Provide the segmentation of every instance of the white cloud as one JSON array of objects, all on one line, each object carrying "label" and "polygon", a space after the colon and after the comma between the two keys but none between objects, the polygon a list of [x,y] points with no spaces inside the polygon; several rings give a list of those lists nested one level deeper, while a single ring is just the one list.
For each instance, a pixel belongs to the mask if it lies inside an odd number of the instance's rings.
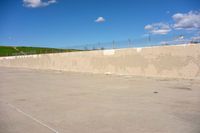
[{"label": "white cloud", "polygon": [[100,23],[105,22],[105,18],[103,17],[98,17],[95,21],[95,22]]},{"label": "white cloud", "polygon": [[200,42],[200,36],[195,36],[191,38],[192,41],[196,41]]},{"label": "white cloud", "polygon": [[171,31],[171,29],[169,25],[165,23],[156,23],[152,24],[149,24],[144,27],[145,30],[147,30],[152,34],[157,34],[164,35]]},{"label": "white cloud", "polygon": [[40,7],[44,7],[57,2],[56,0],[50,0],[43,2],[45,1],[39,0],[23,0],[23,5],[26,7],[35,8]]},{"label": "white cloud", "polygon": [[176,23],[172,26],[176,29],[180,29],[193,30],[199,30],[200,28],[200,12],[198,11],[191,11],[187,13],[177,13],[172,16],[172,17],[175,22]]},{"label": "white cloud", "polygon": [[191,39],[187,39],[181,38],[183,39],[177,38],[173,40],[163,41],[162,41],[158,44],[164,45],[168,45],[181,44],[187,44],[191,42]]},{"label": "white cloud", "polygon": [[144,29],[147,30],[152,30],[153,28],[153,26],[149,24],[145,26]]}]

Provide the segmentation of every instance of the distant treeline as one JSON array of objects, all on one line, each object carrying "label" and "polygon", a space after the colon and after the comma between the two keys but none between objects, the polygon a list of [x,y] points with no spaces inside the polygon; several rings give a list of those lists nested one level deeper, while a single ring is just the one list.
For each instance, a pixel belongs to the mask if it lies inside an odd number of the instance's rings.
[{"label": "distant treeline", "polygon": [[38,54],[53,53],[68,52],[72,52],[79,51],[81,50],[69,49],[63,49],[53,48],[37,47],[32,47],[16,46],[17,47],[13,46],[0,46],[0,54],[1,58],[3,56],[10,56],[25,55]]}]

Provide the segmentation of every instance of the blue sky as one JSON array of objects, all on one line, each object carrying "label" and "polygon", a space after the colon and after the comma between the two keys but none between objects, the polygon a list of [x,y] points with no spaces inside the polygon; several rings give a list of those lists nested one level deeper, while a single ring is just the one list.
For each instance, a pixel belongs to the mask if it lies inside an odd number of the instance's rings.
[{"label": "blue sky", "polygon": [[62,47],[66,47],[76,45],[83,45],[88,43],[107,42],[114,40],[125,40],[129,38],[141,38],[148,34],[152,34],[152,36],[168,36],[176,34],[192,33],[198,37],[200,26],[200,0],[42,0],[0,0],[0,45],[12,45],[35,46]]}]

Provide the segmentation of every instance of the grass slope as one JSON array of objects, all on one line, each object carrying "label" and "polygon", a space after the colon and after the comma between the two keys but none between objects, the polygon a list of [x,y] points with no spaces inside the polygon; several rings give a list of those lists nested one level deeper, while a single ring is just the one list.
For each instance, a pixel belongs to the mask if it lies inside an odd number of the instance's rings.
[{"label": "grass slope", "polygon": [[67,49],[62,49],[52,48],[36,47],[25,47],[21,46],[17,47],[11,46],[0,46],[0,57],[5,56],[10,56],[23,55],[38,54],[53,53],[68,52],[72,52],[79,51],[81,50]]}]

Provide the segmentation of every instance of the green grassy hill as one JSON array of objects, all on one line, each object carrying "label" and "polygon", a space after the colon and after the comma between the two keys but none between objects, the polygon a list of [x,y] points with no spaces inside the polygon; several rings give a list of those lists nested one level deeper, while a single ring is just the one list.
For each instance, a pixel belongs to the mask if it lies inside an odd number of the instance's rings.
[{"label": "green grassy hill", "polygon": [[62,49],[52,48],[36,47],[25,47],[21,46],[17,47],[11,46],[0,46],[0,57],[5,56],[10,56],[23,55],[38,54],[53,53],[68,52],[72,52],[79,51],[81,50],[67,49]]}]

